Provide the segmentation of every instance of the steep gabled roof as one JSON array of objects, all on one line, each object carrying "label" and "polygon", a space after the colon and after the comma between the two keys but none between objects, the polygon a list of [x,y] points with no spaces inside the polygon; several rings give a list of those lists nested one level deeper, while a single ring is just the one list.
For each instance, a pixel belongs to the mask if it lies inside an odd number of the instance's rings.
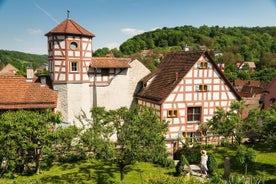
[{"label": "steep gabled roof", "polygon": [[0,109],[25,109],[52,108],[56,108],[57,104],[57,93],[53,90],[47,85],[42,86],[37,77],[33,78],[33,82],[26,82],[26,78],[23,76],[0,76]]},{"label": "steep gabled roof", "polygon": [[133,60],[130,58],[118,58],[102,57],[92,57],[92,62],[90,66],[92,68],[130,68],[130,67],[129,63]]},{"label": "steep gabled roof", "polygon": [[194,64],[199,60],[202,55],[206,56],[221,76],[224,81],[225,81],[236,96],[239,100],[240,97],[231,84],[226,78],[210,56],[207,51],[179,51],[173,52],[167,54],[156,70],[151,73],[143,78],[140,82],[144,84],[151,80],[150,84],[146,87],[141,89],[139,93],[135,97],[140,98],[159,104],[163,102],[182,79],[191,69]]},{"label": "steep gabled roof", "polygon": [[4,66],[0,72],[0,75],[15,75],[18,70],[17,68],[12,65],[8,63],[5,67]]},{"label": "steep gabled roof", "polygon": [[96,36],[92,33],[88,31],[77,23],[71,19],[69,18],[66,19],[54,28],[49,32],[44,35],[47,36],[54,34],[74,35],[86,36],[91,37],[93,37]]}]

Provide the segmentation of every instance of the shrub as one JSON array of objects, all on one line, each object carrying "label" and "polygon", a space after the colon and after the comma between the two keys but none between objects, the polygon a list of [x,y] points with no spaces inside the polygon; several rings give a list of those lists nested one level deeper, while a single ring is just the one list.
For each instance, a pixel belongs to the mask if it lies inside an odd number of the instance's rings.
[{"label": "shrub", "polygon": [[215,157],[212,153],[209,153],[208,156],[207,166],[208,168],[208,173],[212,174],[217,167],[217,163]]},{"label": "shrub", "polygon": [[178,176],[183,174],[184,170],[183,170],[185,165],[188,166],[189,166],[189,162],[188,161],[184,155],[183,154],[180,158],[180,159],[175,168],[176,170],[176,175],[178,175]]}]

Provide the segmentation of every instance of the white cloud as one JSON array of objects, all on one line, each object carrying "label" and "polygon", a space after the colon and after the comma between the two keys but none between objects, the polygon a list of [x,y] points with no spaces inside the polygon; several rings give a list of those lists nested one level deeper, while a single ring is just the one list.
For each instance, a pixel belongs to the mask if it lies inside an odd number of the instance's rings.
[{"label": "white cloud", "polygon": [[28,33],[32,35],[41,35],[42,34],[42,30],[40,29],[34,29],[30,28],[29,30],[28,28]]},{"label": "white cloud", "polygon": [[134,36],[138,34],[140,34],[144,32],[144,30],[142,30],[131,28],[125,28],[121,29],[121,32],[126,35],[130,36]]}]

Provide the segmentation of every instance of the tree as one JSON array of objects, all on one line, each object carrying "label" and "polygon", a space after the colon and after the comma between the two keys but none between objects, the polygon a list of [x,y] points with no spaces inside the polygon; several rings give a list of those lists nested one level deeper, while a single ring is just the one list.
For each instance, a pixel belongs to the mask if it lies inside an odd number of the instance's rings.
[{"label": "tree", "polygon": [[117,150],[114,157],[117,164],[120,170],[121,176],[121,182],[124,178],[124,170],[126,166],[133,164],[137,161],[151,161],[157,158],[166,158],[165,137],[164,135],[167,131],[167,123],[161,123],[158,116],[156,112],[153,108],[145,107],[139,108],[135,107],[130,109],[125,108],[121,108],[117,111],[116,120],[116,128],[117,140],[116,142]]},{"label": "tree", "polygon": [[[164,135],[167,130],[167,124],[159,122],[159,117],[154,109],[147,107],[134,107],[129,109],[124,107],[117,110],[111,110],[107,111],[101,107],[96,107],[91,110],[93,120],[85,119],[92,123],[87,133],[84,133],[85,136],[81,138],[86,144],[91,146],[94,153],[98,158],[102,158],[106,161],[116,163],[119,168],[122,182],[124,179],[124,173],[126,167],[133,164],[137,161],[152,161],[158,159],[166,158],[167,155],[164,141],[165,137]],[[84,122],[84,117],[79,119]]]},{"label": "tree", "polygon": [[245,133],[244,128],[245,122],[243,118],[243,114],[244,110],[247,106],[246,102],[242,100],[240,101],[233,101],[230,106],[230,110],[228,111],[222,108],[218,107],[217,108],[214,115],[211,120],[208,121],[208,125],[213,133],[224,136],[226,138],[230,138],[228,137],[233,136],[238,144],[241,144],[242,140],[245,136]]},{"label": "tree", "polygon": [[188,167],[189,167],[189,163],[185,156],[183,155],[181,155],[180,159],[175,168],[176,170],[176,174],[178,175],[182,175],[183,174],[185,165]]},{"label": "tree", "polygon": [[213,174],[217,167],[217,162],[215,158],[214,154],[210,153],[208,155],[208,159],[207,163],[208,173]]},{"label": "tree", "polygon": [[239,146],[236,153],[235,157],[239,164],[242,164],[240,165],[244,166],[245,170],[245,175],[247,175],[248,165],[253,162],[255,161],[256,156],[256,152],[252,148],[248,148],[244,146]]},{"label": "tree", "polygon": [[265,140],[269,147],[270,147],[275,150],[276,146],[276,110],[276,103],[274,103],[269,109],[262,111],[261,117],[262,121],[262,122],[261,132]]},{"label": "tree", "polygon": [[16,111],[8,111],[0,115],[0,140],[1,144],[0,151],[0,158],[6,157],[8,160],[8,170],[10,171],[22,173],[24,170],[24,168],[29,168],[29,164],[35,163],[35,172],[39,174],[39,163],[40,156],[43,151],[43,147],[48,144],[47,136],[50,134],[53,127],[53,123],[59,123],[61,120],[61,113],[54,114],[49,110],[42,113],[37,112],[33,111],[21,110]]}]

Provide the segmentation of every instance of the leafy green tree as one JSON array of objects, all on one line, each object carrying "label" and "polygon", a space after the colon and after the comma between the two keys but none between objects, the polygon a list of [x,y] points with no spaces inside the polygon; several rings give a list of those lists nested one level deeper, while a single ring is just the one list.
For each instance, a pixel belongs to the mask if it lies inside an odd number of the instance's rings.
[{"label": "leafy green tree", "polygon": [[185,165],[188,167],[189,167],[189,163],[185,156],[183,155],[181,155],[180,159],[175,168],[176,169],[176,173],[178,176],[183,174]]},{"label": "leafy green tree", "polygon": [[262,121],[262,125],[261,130],[262,136],[265,138],[266,142],[270,148],[275,149],[276,149],[276,103],[274,103],[269,109],[262,111],[261,117]]},{"label": "leafy green tree", "polygon": [[86,132],[84,132],[81,138],[82,142],[92,150],[97,157],[116,164],[118,165],[121,175],[121,181],[124,181],[124,173],[126,167],[133,164],[137,161],[151,161],[166,158],[167,155],[164,141],[165,137],[164,135],[167,130],[167,123],[160,123],[158,115],[154,109],[146,107],[134,107],[130,109],[123,107],[117,110],[111,110],[107,111],[101,107],[96,107],[91,110],[92,114],[92,120],[84,116],[78,118],[84,123],[89,121],[89,126]]},{"label": "leafy green tree", "polygon": [[117,139],[116,143],[117,151],[114,158],[120,170],[121,176],[121,182],[124,178],[124,170],[126,166],[134,164],[137,161],[151,161],[157,158],[164,158],[168,155],[166,154],[165,141],[165,136],[164,136],[167,131],[167,123],[161,123],[158,116],[156,112],[153,108],[145,107],[139,108],[135,107],[130,109],[124,108],[120,108],[117,112],[116,121],[113,122],[116,123],[116,127]]},{"label": "leafy green tree", "polygon": [[61,113],[54,114],[48,110],[41,114],[37,112],[33,111],[21,110],[16,111],[8,111],[0,115],[0,140],[1,144],[0,151],[0,158],[6,157],[8,159],[9,171],[22,173],[24,170],[24,168],[29,168],[29,164],[35,163],[35,169],[36,173],[39,173],[39,160],[42,153],[43,155],[43,147],[49,144],[47,137],[51,132],[52,127],[54,123],[59,123],[61,120]]},{"label": "leafy green tree", "polygon": [[97,49],[93,54],[93,56],[100,57],[105,57],[107,53],[111,52],[110,51],[109,48],[105,47],[103,48]]},{"label": "leafy green tree", "polygon": [[207,163],[208,173],[212,174],[217,168],[217,162],[215,158],[214,154],[210,153],[208,155],[208,159]]},{"label": "leafy green tree", "polygon": [[214,115],[211,120],[208,121],[208,125],[213,133],[224,136],[226,138],[230,138],[228,137],[233,136],[238,144],[241,144],[242,140],[245,136],[244,126],[245,122],[243,118],[243,114],[244,110],[247,106],[246,102],[242,100],[240,101],[233,101],[230,106],[230,110],[228,111],[222,108],[218,107],[216,110]]},{"label": "leafy green tree", "polygon": [[240,165],[244,166],[245,170],[245,175],[247,175],[248,167],[248,165],[254,162],[256,157],[256,151],[254,149],[245,147],[246,146],[239,146],[236,153],[235,157],[239,164],[242,164]]},{"label": "leafy green tree", "polygon": [[91,109],[91,113],[92,117],[90,118],[83,112],[81,116],[78,117],[78,119],[81,123],[83,126],[82,132],[83,132],[80,137],[80,140],[83,145],[89,150],[86,151],[89,151],[93,153],[96,158],[100,158],[107,159],[112,158],[114,150],[112,149],[115,147],[114,144],[111,139],[112,135],[115,133],[115,129],[113,119],[113,114],[107,111],[106,111],[104,107],[96,107]]}]

